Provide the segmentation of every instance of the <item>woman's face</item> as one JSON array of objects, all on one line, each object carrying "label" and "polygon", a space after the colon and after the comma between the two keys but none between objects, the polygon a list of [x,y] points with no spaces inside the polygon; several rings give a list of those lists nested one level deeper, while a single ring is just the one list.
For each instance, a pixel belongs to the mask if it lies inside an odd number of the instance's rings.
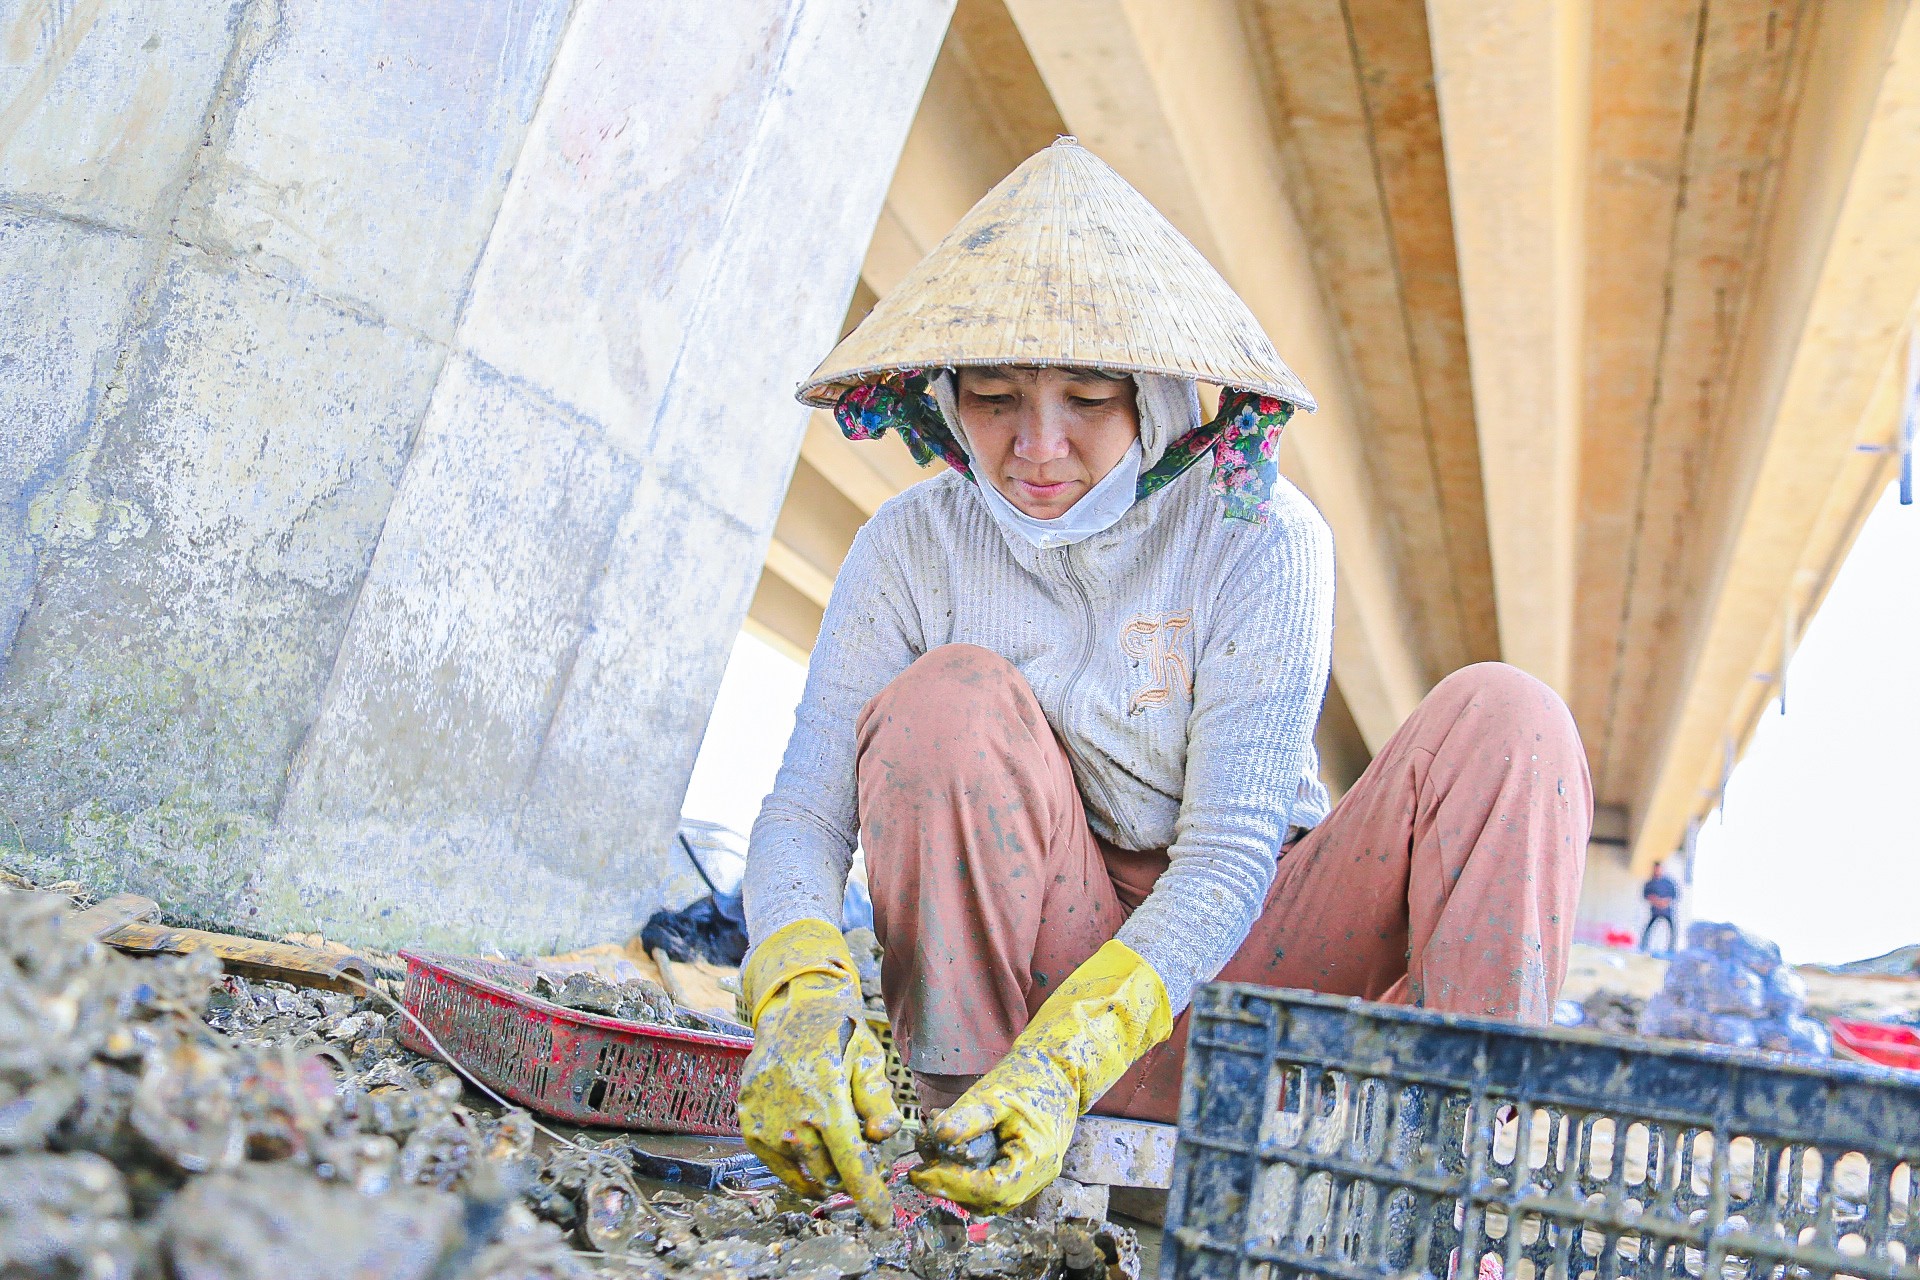
[{"label": "woman's face", "polygon": [[957,407],[970,444],[977,477],[987,479],[1019,510],[1034,518],[1049,519],[1064,514],[1123,459],[1140,432],[1132,378],[1106,377],[1083,370],[1008,366],[958,370]]}]

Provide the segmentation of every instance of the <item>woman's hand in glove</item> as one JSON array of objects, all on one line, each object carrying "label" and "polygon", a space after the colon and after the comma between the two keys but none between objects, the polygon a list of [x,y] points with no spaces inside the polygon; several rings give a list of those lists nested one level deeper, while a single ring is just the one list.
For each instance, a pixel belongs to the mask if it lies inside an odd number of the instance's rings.
[{"label": "woman's hand in glove", "polygon": [[840,932],[823,920],[798,920],[761,942],[742,977],[755,1031],[755,1045],[743,1069],[738,1106],[742,1132],[748,1147],[795,1191],[817,1199],[844,1189],[875,1225],[891,1224],[891,1198],[872,1146],[898,1132],[902,1122],[885,1075],[883,1050],[865,1022],[857,974]]},{"label": "woman's hand in glove", "polygon": [[928,1137],[941,1146],[955,1148],[991,1129],[999,1136],[1000,1157],[987,1169],[968,1169],[945,1161],[923,1166],[909,1176],[920,1189],[987,1213],[1002,1213],[1027,1201],[1057,1177],[1077,1120],[1143,1053],[1169,1036],[1173,1019],[1162,979],[1139,955],[1118,941],[1110,941],[1084,963],[1046,1001],[1000,1063],[989,1070],[932,1124]]}]

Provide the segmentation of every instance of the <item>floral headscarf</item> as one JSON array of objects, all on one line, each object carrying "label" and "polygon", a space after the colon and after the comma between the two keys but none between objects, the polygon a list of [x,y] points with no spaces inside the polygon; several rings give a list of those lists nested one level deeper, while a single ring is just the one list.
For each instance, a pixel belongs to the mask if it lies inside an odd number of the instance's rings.
[{"label": "floral headscarf", "polygon": [[[1141,473],[1136,486],[1136,501],[1168,485],[1204,455],[1213,456],[1212,490],[1223,499],[1223,517],[1263,524],[1271,513],[1280,439],[1295,406],[1273,397],[1231,388],[1223,390],[1217,416],[1171,443],[1162,457]],[[964,449],[947,427],[931,393],[931,380],[938,370],[912,369],[888,373],[849,388],[839,399],[834,416],[846,438],[857,441],[877,439],[889,429],[897,430],[915,460],[924,467],[937,458],[977,484]]]}]

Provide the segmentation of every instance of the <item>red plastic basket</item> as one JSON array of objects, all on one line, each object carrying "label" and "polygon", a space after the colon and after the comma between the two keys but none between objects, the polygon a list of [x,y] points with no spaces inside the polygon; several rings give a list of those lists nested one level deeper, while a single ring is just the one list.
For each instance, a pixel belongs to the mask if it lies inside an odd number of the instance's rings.
[{"label": "red plastic basket", "polygon": [[[522,966],[467,958],[401,951],[407,970],[402,1003],[432,1032],[458,1066],[503,1095],[541,1114],[584,1125],[709,1135],[738,1135],[737,1096],[742,1067],[753,1043],[748,1038],[618,1020],[555,1006],[518,988],[531,982],[535,971]],[[415,1052],[442,1057],[408,1020],[401,1018],[400,1041]]]},{"label": "red plastic basket", "polygon": [[1920,1033],[1910,1026],[1834,1018],[1829,1023],[1836,1046],[1857,1059],[1906,1070],[1920,1070]]}]

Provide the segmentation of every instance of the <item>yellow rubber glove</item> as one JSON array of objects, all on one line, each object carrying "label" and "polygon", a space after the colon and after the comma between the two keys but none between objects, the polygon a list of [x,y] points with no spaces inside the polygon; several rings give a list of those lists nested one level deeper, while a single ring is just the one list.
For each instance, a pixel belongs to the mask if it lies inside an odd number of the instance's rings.
[{"label": "yellow rubber glove", "polygon": [[892,1136],[903,1124],[886,1078],[884,1053],[865,1021],[857,973],[841,933],[825,920],[807,919],[787,925],[762,942],[741,977],[756,1041],[743,1069],[737,1109],[748,1147],[796,1192],[817,1199],[845,1189],[875,1226],[891,1225],[891,1198],[871,1144]]},{"label": "yellow rubber glove", "polygon": [[943,1161],[913,1170],[911,1179],[920,1189],[986,1213],[1002,1213],[1027,1201],[1057,1177],[1077,1120],[1143,1053],[1169,1036],[1173,1021],[1165,987],[1157,973],[1136,953],[1119,941],[1110,941],[1074,971],[1040,1009],[1003,1059],[986,1073],[931,1125],[930,1138],[953,1148],[990,1129],[1000,1141],[1000,1157],[986,1170],[973,1170]]}]

